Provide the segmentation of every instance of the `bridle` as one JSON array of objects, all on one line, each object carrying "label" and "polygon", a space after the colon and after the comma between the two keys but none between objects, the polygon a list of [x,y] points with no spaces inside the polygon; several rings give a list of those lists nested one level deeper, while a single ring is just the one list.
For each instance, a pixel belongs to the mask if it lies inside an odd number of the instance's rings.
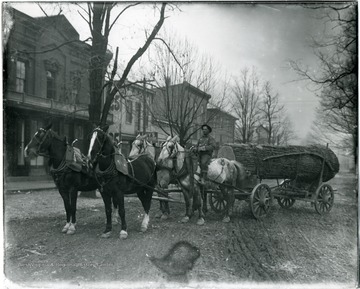
[{"label": "bridle", "polygon": [[[141,154],[141,152],[145,152],[146,148],[145,144],[144,146],[145,141],[143,140],[144,141],[139,140],[135,140],[133,143],[133,147],[134,145],[137,150],[138,150],[138,154]],[[137,141],[139,141],[140,142],[138,146]]]},{"label": "bridle", "polygon": [[[172,160],[173,163],[175,159],[176,159],[178,151],[176,144],[176,143],[169,141],[167,141],[162,145],[163,149],[167,149],[165,150],[167,151],[169,156],[166,159],[168,159]],[[157,166],[162,169],[166,169],[171,171],[173,170],[175,166],[171,167],[165,165],[163,162],[165,159],[161,159],[163,160],[158,161],[158,162]],[[172,145],[168,144],[171,143],[172,143]]]},{"label": "bridle", "polygon": [[[52,129],[47,130],[40,128],[35,134],[33,138],[33,140],[35,140],[37,144],[36,149],[36,155],[47,157],[51,157],[49,155],[44,152],[41,151],[43,143],[44,144],[48,139],[48,135],[49,137],[50,133],[52,137],[51,130]],[[37,135],[39,131],[44,133],[46,134],[42,137],[41,138],[37,136]]]},{"label": "bridle", "polygon": [[93,133],[98,132],[99,134],[99,132],[103,135],[104,139],[102,142],[98,139],[98,135],[96,136],[95,141],[97,141],[99,143],[100,147],[98,151],[95,156],[94,160],[92,160],[92,163],[96,163],[99,157],[105,158],[114,155],[114,153],[109,153],[111,154],[107,155],[102,154],[102,151],[106,141],[107,136],[106,132],[99,128],[95,128],[97,129],[94,129]]}]

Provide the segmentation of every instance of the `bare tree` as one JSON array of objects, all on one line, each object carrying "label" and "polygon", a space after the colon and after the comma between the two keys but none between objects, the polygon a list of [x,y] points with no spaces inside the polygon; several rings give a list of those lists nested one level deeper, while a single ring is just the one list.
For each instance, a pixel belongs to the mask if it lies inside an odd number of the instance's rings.
[{"label": "bare tree", "polygon": [[209,121],[210,116],[207,115],[207,105],[210,99],[214,99],[214,104],[221,106],[224,102],[225,97],[221,93],[217,94],[218,97],[212,98],[210,94],[215,91],[215,87],[219,82],[219,68],[210,57],[200,53],[197,48],[185,39],[180,39],[173,35],[171,37],[165,36],[166,41],[162,39],[155,44],[150,52],[149,59],[152,66],[148,72],[154,79],[153,86],[155,86],[157,94],[153,105],[148,107],[154,123],[167,135],[178,135],[180,139],[180,143],[184,145],[191,140],[192,136],[197,134],[202,123]]},{"label": "bare tree", "polygon": [[298,139],[299,138],[295,135],[293,125],[289,117],[286,114],[282,116],[281,115],[279,123],[275,125],[274,130],[274,135],[276,136],[276,140],[273,144],[282,145],[288,145],[293,141]]},{"label": "bare tree", "polygon": [[112,12],[117,2],[95,2],[87,4],[87,8],[79,12],[83,19],[88,23],[92,37],[91,55],[89,71],[91,72],[89,77],[90,83],[90,95],[89,116],[91,123],[100,123],[105,124],[110,107],[115,95],[119,89],[124,85],[130,71],[135,62],[143,55],[162,26],[165,19],[165,11],[166,3],[162,4],[159,14],[159,19],[150,34],[147,36],[143,46],[139,48],[129,61],[125,67],[116,86],[113,86],[117,67],[116,62],[107,86],[112,88],[108,92],[102,112],[101,98],[104,86],[104,80],[106,71],[106,67],[109,61],[107,53],[108,40],[111,30],[116,22],[125,11],[140,3],[135,3],[127,5],[113,18]]},{"label": "bare tree", "polygon": [[321,107],[316,109],[316,116],[311,131],[307,137],[307,141],[311,143],[316,143],[320,142],[325,143],[329,143],[333,147],[344,150],[347,150],[353,147],[353,144],[357,141],[353,138],[355,138],[357,134],[353,131],[357,126],[357,120],[353,118],[351,110],[344,108],[340,110],[332,108],[324,110],[322,105]]},{"label": "bare tree", "polygon": [[242,143],[248,143],[252,141],[255,129],[260,120],[261,112],[259,109],[261,90],[259,78],[255,69],[254,68],[250,69],[246,68],[241,71],[240,76],[234,77],[233,94],[232,104],[235,116],[238,118],[238,123],[236,129],[237,136],[238,140]]},{"label": "bare tree", "polygon": [[268,131],[268,138],[267,140],[268,144],[274,144],[278,142],[277,135],[281,129],[281,118],[284,113],[284,106],[279,104],[279,97],[278,93],[274,93],[270,82],[268,80],[264,85],[263,101],[262,99],[259,106],[261,122],[265,125]]},{"label": "bare tree", "polygon": [[358,92],[357,71],[358,67],[357,56],[357,6],[355,2],[350,4],[328,4],[315,7],[311,6],[312,9],[321,9],[322,13],[322,18],[328,29],[323,39],[317,40],[313,40],[312,44],[315,54],[319,61],[319,69],[314,73],[307,67],[296,61],[290,61],[290,65],[298,74],[302,80],[308,80],[319,89],[320,106],[317,112],[318,116],[314,127],[316,131],[327,132],[327,138],[330,133],[339,135],[339,133],[348,135],[347,139],[352,139],[352,146],[356,162],[358,118]]}]

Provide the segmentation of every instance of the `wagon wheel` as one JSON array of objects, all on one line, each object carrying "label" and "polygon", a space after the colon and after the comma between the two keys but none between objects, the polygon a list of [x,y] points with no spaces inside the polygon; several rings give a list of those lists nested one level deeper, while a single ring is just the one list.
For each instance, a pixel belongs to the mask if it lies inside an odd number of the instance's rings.
[{"label": "wagon wheel", "polygon": [[255,218],[260,219],[265,217],[269,211],[272,203],[272,199],[271,190],[269,186],[265,184],[258,184],[252,191],[250,197],[250,207]]},{"label": "wagon wheel", "polygon": [[227,206],[227,202],[222,193],[219,189],[217,192],[211,192],[210,198],[209,199],[209,203],[213,211],[217,213],[221,213],[225,212],[226,206]]},{"label": "wagon wheel", "polygon": [[[279,205],[283,208],[289,208],[293,206],[295,202],[295,199],[289,198],[278,197],[276,198]],[[282,188],[286,188],[290,186],[290,180],[284,180],[280,185],[280,191],[281,189]]]},{"label": "wagon wheel", "polygon": [[327,184],[323,184],[316,190],[315,201],[315,210],[316,210],[318,214],[322,215],[328,213],[329,213],[333,206],[334,202],[334,194],[333,190],[331,186]]}]

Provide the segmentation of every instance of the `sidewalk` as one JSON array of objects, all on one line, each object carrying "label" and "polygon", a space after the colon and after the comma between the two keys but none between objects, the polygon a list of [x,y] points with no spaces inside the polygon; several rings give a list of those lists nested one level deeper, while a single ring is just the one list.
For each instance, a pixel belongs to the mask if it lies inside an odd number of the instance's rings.
[{"label": "sidewalk", "polygon": [[56,187],[54,183],[54,182],[50,176],[42,176],[40,177],[9,177],[4,179],[3,190],[4,188],[4,193],[8,193],[27,192],[31,191],[40,190],[55,189]]}]

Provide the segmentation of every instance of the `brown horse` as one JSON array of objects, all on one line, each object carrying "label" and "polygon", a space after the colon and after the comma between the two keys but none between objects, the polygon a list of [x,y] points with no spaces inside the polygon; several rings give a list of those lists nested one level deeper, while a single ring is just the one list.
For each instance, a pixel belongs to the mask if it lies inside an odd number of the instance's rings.
[{"label": "brown horse", "polygon": [[28,157],[43,156],[49,159],[50,172],[62,198],[64,203],[66,214],[66,223],[62,230],[62,232],[70,235],[75,233],[76,217],[76,210],[78,191],[88,191],[97,189],[99,187],[94,177],[89,170],[86,169],[87,166],[75,165],[66,159],[66,153],[68,149],[72,149],[67,142],[65,137],[61,137],[51,129],[51,124],[45,128],[40,128],[34,135],[30,142],[25,148],[25,156]]},{"label": "brown horse", "polygon": [[128,238],[127,227],[125,216],[124,199],[125,194],[131,194],[136,193],[141,202],[145,212],[141,227],[141,231],[145,232],[147,230],[149,221],[149,213],[153,191],[156,183],[156,176],[155,171],[156,165],[154,160],[150,157],[146,155],[142,155],[132,160],[127,160],[121,155],[117,153],[110,136],[107,133],[108,126],[100,127],[93,130],[88,153],[88,157],[95,171],[96,178],[101,186],[100,190],[105,206],[107,225],[102,237],[109,237],[112,230],[112,226],[111,211],[112,213],[111,199],[114,198],[118,206],[119,214],[121,221],[121,226],[120,239]]}]

